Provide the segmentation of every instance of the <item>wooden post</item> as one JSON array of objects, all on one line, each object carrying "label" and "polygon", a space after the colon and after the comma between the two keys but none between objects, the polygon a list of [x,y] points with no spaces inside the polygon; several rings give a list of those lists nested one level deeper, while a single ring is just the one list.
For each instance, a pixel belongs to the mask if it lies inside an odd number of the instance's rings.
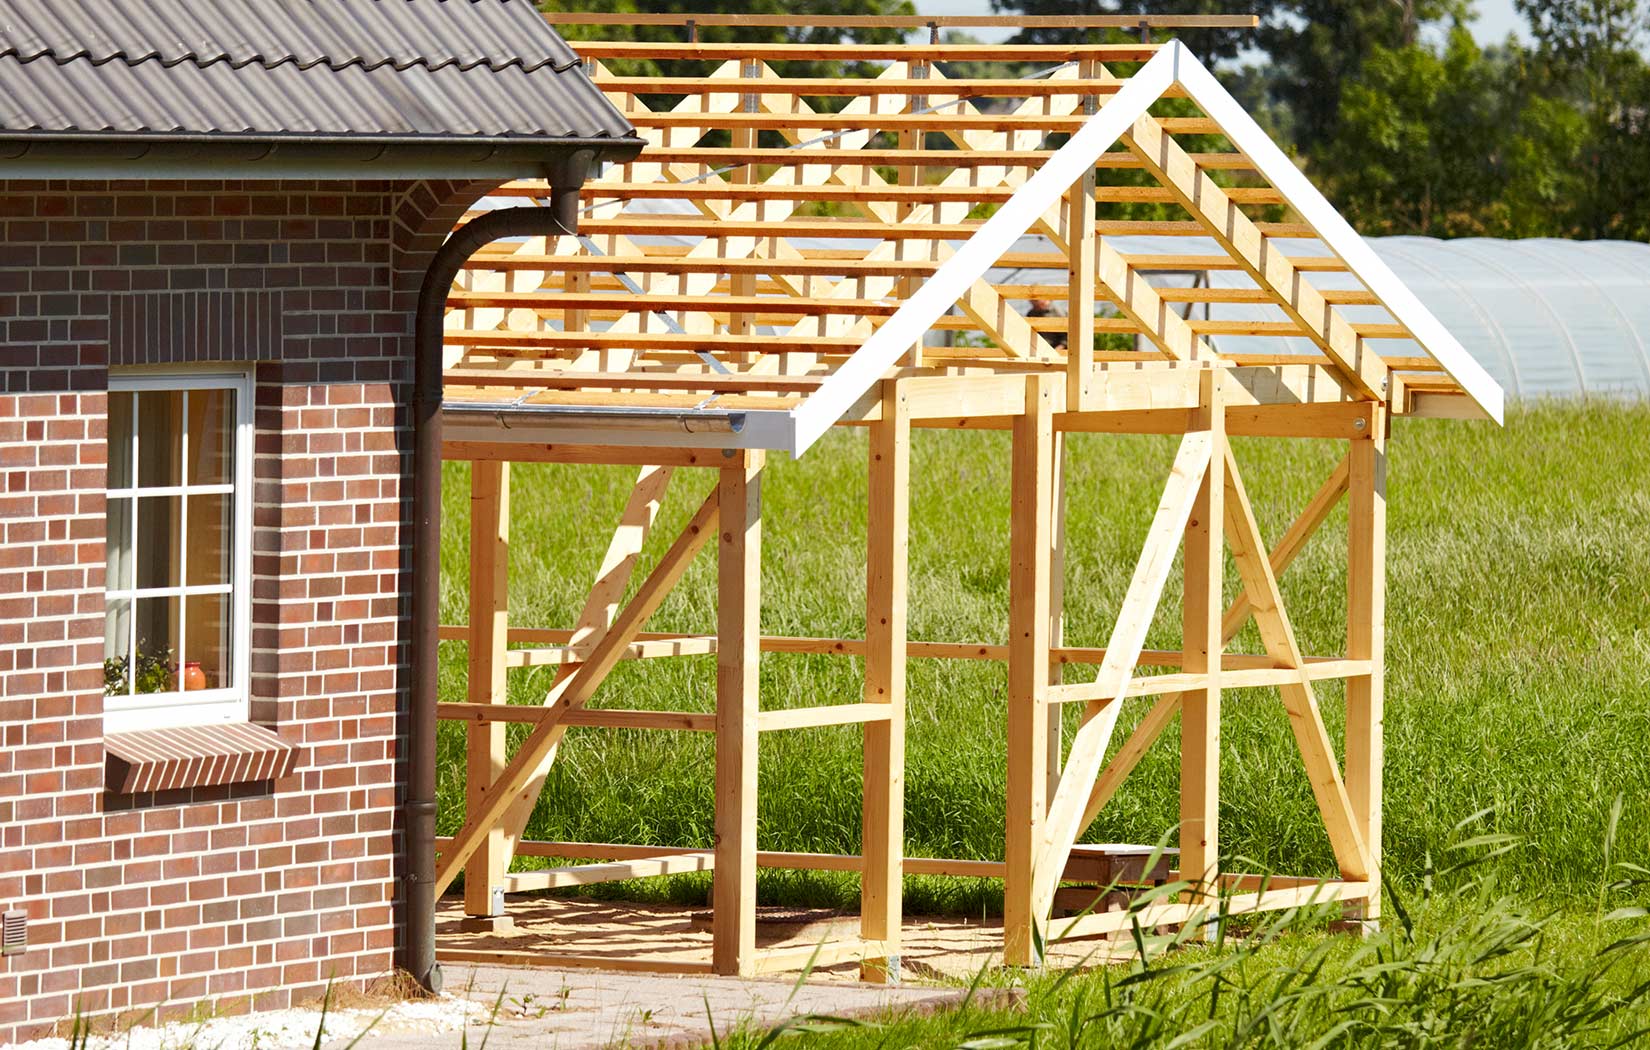
[{"label": "wooden post", "polygon": [[748,977],[755,973],[758,693],[761,540],[760,495],[763,452],[737,453],[736,465],[722,467],[719,482],[717,704],[716,716],[715,871],[713,878],[713,973]]},{"label": "wooden post", "polygon": [[[470,605],[467,700],[472,703],[506,703],[505,657],[508,621],[509,468],[505,461],[477,461],[472,464],[470,542],[471,546]],[[501,890],[508,857],[503,829],[494,826],[465,866],[465,914],[492,929],[503,914],[502,901],[494,901],[494,890]],[[505,723],[469,723],[467,731],[466,794],[467,811],[477,805],[483,790],[494,783],[507,766]]]},{"label": "wooden post", "polygon": [[1215,893],[1217,885],[1219,846],[1220,653],[1224,647],[1222,640],[1225,434],[1219,371],[1204,372],[1203,423],[1212,434],[1213,451],[1186,528],[1184,545],[1183,672],[1208,675],[1206,686],[1183,693],[1181,730],[1180,867],[1183,878],[1196,884],[1192,897]]},{"label": "wooden post", "polygon": [[1087,407],[1094,378],[1094,314],[1096,294],[1097,258],[1095,214],[1096,173],[1092,168],[1070,188],[1066,204],[1068,248],[1067,359],[1067,409],[1078,412]]},{"label": "wooden post", "polygon": [[[1050,645],[1055,648],[1064,644],[1063,614],[1066,526],[1066,470],[1067,444],[1066,435],[1055,432],[1053,452],[1051,543],[1049,574]],[[1061,773],[1063,744],[1063,704],[1048,704],[1047,709],[1048,728],[1046,773],[1048,798],[1052,799],[1056,793]],[[1063,679],[1063,664],[1051,660],[1049,670],[1049,685],[1059,685]]]},{"label": "wooden post", "polygon": [[902,912],[904,751],[908,575],[909,406],[896,380],[883,383],[882,418],[870,426],[865,675],[864,702],[889,705],[889,719],[865,723],[863,758],[863,860],[861,934],[864,939],[886,944],[886,956],[864,960],[861,969],[863,979],[898,982]]},{"label": "wooden post", "polygon": [[1370,675],[1349,679],[1346,686],[1346,786],[1354,820],[1358,823],[1369,857],[1370,894],[1352,916],[1362,920],[1367,931],[1378,928],[1381,900],[1382,786],[1383,756],[1386,488],[1386,411],[1377,409],[1369,437],[1350,441],[1348,489],[1349,497],[1348,658],[1370,660]]},{"label": "wooden post", "polygon": [[1052,546],[1052,496],[1054,435],[1052,393],[1054,376],[1037,376],[1027,379],[1025,412],[1013,420],[1010,541],[1011,545],[1007,717],[1007,791],[1005,847],[1004,960],[1007,965],[1026,966],[1038,964],[1034,881],[1036,857],[1041,844],[1048,797],[1048,700],[1050,633],[1049,581]]}]

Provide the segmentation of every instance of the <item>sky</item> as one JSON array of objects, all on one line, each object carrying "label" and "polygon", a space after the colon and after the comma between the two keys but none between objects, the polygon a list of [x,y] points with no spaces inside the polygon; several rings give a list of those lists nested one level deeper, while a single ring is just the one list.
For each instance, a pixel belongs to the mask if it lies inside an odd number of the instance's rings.
[{"label": "sky", "polygon": [[[1527,26],[1514,10],[1513,0],[1476,0],[1475,6],[1478,16],[1471,26],[1474,35],[1481,44],[1500,43],[1510,31],[1515,33],[1522,39],[1528,39]],[[915,6],[920,14],[981,15],[994,14],[989,0],[915,0]],[[1013,30],[969,29],[970,34],[985,40],[1000,39],[1012,34]]]}]

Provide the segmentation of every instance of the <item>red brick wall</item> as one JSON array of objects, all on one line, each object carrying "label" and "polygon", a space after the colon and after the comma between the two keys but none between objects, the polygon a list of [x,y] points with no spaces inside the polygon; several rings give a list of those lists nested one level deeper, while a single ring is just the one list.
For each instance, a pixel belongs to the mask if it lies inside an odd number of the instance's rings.
[{"label": "red brick wall", "polygon": [[[209,996],[222,1007],[276,1007],[319,992],[326,981],[383,975],[393,967],[400,785],[397,762],[405,713],[406,484],[413,303],[429,255],[483,186],[441,183],[0,183],[0,906],[29,913],[29,951],[0,961],[0,1043],[34,1036],[76,1012],[133,1011],[162,1003],[180,1011]],[[303,750],[296,772],[278,782],[127,797],[104,791],[102,668],[106,385],[109,365],[181,361],[257,362],[251,715]]]}]

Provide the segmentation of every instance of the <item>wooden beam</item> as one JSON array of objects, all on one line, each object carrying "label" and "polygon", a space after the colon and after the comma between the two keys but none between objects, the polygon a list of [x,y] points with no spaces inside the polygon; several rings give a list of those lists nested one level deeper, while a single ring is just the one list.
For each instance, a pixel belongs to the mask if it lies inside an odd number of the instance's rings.
[{"label": "wooden beam", "polygon": [[1381,919],[1382,815],[1382,778],[1384,754],[1384,624],[1386,589],[1386,429],[1381,419],[1371,440],[1351,442],[1348,456],[1349,526],[1347,657],[1369,661],[1369,675],[1348,682],[1346,696],[1346,786],[1354,822],[1361,832],[1368,856],[1370,891],[1356,917],[1372,929]]},{"label": "wooden beam", "polygon": [[[508,631],[509,532],[509,464],[495,461],[471,465],[469,606],[470,632],[467,659],[467,696],[471,704],[504,706],[507,702],[506,654]],[[501,888],[509,857],[502,828],[491,828],[465,868],[464,909],[469,917],[492,917],[502,913],[493,906],[493,890]],[[466,727],[466,808],[501,775],[508,761],[504,723],[475,721]]]},{"label": "wooden beam", "polygon": [[[1350,457],[1344,457],[1312,497],[1303,511],[1292,523],[1272,550],[1269,561],[1274,577],[1279,577],[1296,558],[1306,543],[1319,529],[1347,490]],[[1234,638],[1252,613],[1249,591],[1245,589],[1230,606],[1222,620],[1222,638],[1227,642]]]},{"label": "wooden beam", "polygon": [[578,40],[577,50],[581,57],[599,59],[626,58],[652,58],[679,61],[735,60],[749,57],[769,61],[803,61],[811,63],[834,57],[857,62],[868,61],[924,59],[939,62],[967,61],[1056,63],[1086,56],[1106,61],[1146,61],[1160,48],[1153,44],[1062,44],[1052,45],[960,44],[916,45],[903,43],[885,44],[786,44],[714,43],[690,41],[639,42]]},{"label": "wooden beam", "polygon": [[1109,293],[1109,297],[1127,319],[1165,355],[1177,360],[1190,361],[1212,358],[1213,354],[1187,322],[1168,306],[1158,292],[1133,265],[1104,240],[1098,246],[1097,270],[1100,282]]},{"label": "wooden beam", "polygon": [[1290,623],[1249,502],[1235,462],[1228,449],[1225,515],[1227,536],[1234,561],[1250,597],[1254,618],[1267,652],[1289,666],[1303,669],[1299,682],[1280,686],[1281,696],[1321,814],[1342,873],[1349,879],[1367,881],[1371,861],[1362,835],[1352,815],[1349,798]]},{"label": "wooden beam", "polygon": [[1184,672],[1205,676],[1202,685],[1181,693],[1180,863],[1190,887],[1188,899],[1194,902],[1215,892],[1219,866],[1219,794],[1222,663],[1221,623],[1224,552],[1222,529],[1225,460],[1228,447],[1217,375],[1211,373],[1204,407],[1206,427],[1212,442],[1211,456],[1184,532],[1182,635]]},{"label": "wooden beam", "polygon": [[1333,904],[1338,901],[1358,899],[1368,894],[1368,885],[1360,881],[1325,881],[1312,885],[1289,887],[1229,895],[1220,901],[1204,899],[1194,903],[1170,903],[1149,905],[1140,908],[1080,916],[1055,926],[1054,939],[1061,940],[1105,935],[1132,929],[1137,924],[1146,930],[1158,926],[1208,922],[1219,913],[1234,915]]},{"label": "wooden beam", "polygon": [[650,857],[518,872],[513,873],[511,892],[525,892],[567,888],[634,879],[714,870],[714,851],[703,850],[694,852],[664,854]]},{"label": "wooden beam", "polygon": [[713,880],[713,972],[726,975],[752,976],[756,962],[755,933],[761,538],[761,489],[763,458],[759,452],[741,464],[721,469],[716,496],[723,508],[718,543],[718,622],[715,786],[716,874]]},{"label": "wooden beam", "polygon": [[[627,844],[525,841],[518,846],[518,855],[593,860],[626,859],[700,852],[699,848]],[[759,867],[800,870],[859,871],[863,868],[862,856],[775,851],[758,851]],[[907,873],[972,878],[1002,878],[1004,873],[1003,862],[944,858],[907,857]],[[437,853],[451,846],[452,839],[437,838]]]},{"label": "wooden beam", "polygon": [[[570,640],[569,645],[591,645],[614,624],[621,598],[634,576],[642,547],[653,525],[674,469],[650,464],[642,466],[616,526]],[[552,766],[564,727],[552,728],[549,749],[524,786],[520,799],[508,810],[501,824],[508,851],[513,854],[514,843],[523,835]],[[558,672],[542,702],[545,708],[564,709],[560,703],[578,668],[566,665]],[[629,642],[617,654],[621,659],[629,654]]]},{"label": "wooden beam", "polygon": [[[1179,709],[1180,694],[1164,694],[1137,726],[1098,778],[1085,809],[1082,823],[1085,830],[1109,800]],[[1320,488],[1273,549],[1269,558],[1275,576],[1281,576],[1297,556],[1307,540],[1314,534],[1345,491],[1348,461],[1343,458],[1329,478]],[[1232,641],[1251,614],[1248,592],[1242,589],[1222,618],[1221,649]],[[1229,655],[1222,660],[1224,669],[1234,663]]]},{"label": "wooden beam", "polygon": [[1007,745],[1007,781],[1004,904],[1004,962],[1010,966],[1027,966],[1039,964],[1040,915],[1034,902],[1037,855],[1047,808],[1048,708],[1050,630],[1049,581],[1052,544],[1053,404],[1055,376],[1037,376],[1026,379],[1024,412],[1013,420],[1011,480]]},{"label": "wooden beam", "polygon": [[1097,240],[1093,227],[1097,196],[1095,172],[1090,170],[1070,188],[1061,206],[1064,219],[1064,249],[1067,256],[1066,329],[1067,385],[1065,407],[1068,411],[1080,411],[1090,402],[1094,373],[1095,308],[1097,279],[1104,284],[1109,278],[1097,264]]},{"label": "wooden beam", "polygon": [[765,732],[849,725],[865,725],[868,729],[875,724],[886,724],[892,717],[887,705],[882,703],[857,703],[853,704],[832,704],[761,711],[758,718],[758,732]]},{"label": "wooden beam", "polygon": [[1085,712],[1086,719],[1074,736],[1057,794],[1050,803],[1036,863],[1035,908],[1040,917],[1047,915],[1064,863],[1079,833],[1084,808],[1102,764],[1128,683],[1159,601],[1213,451],[1213,439],[1208,431],[1185,434],[1111,635],[1096,681],[1106,683],[1101,693],[1110,697],[1109,702],[1093,701]]},{"label": "wooden beam", "polygon": [[870,427],[868,479],[867,576],[864,705],[881,713],[880,721],[868,721],[864,727],[862,829],[864,872],[862,880],[861,937],[884,946],[885,952],[862,962],[862,976],[872,980],[897,982],[903,887],[906,652],[907,635],[910,418],[908,403],[897,379],[883,382],[883,418]]},{"label": "wooden beam", "polygon": [[[623,651],[681,577],[696,554],[715,531],[718,514],[717,500],[714,494],[705,501],[620,615],[595,645],[587,662],[580,664],[553,707],[557,713],[583,707],[621,657]],[[443,852],[436,876],[435,895],[440,897],[490,830],[501,821],[512,805],[537,799],[536,790],[527,789],[537,772],[553,752],[565,730],[556,717],[546,717],[517,749],[502,775],[494,782],[470,811],[449,852]]]}]

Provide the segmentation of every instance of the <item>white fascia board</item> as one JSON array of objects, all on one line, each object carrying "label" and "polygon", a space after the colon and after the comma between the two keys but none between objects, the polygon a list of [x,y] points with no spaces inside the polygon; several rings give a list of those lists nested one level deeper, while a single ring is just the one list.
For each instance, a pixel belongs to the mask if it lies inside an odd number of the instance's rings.
[{"label": "white fascia board", "polygon": [[1502,423],[1505,397],[1501,387],[1416,297],[1214,77],[1179,41],[1172,41],[1153,61],[1167,53],[1176,55],[1176,79],[1190,97],[1258,170],[1379,300],[1492,420]]},{"label": "white fascia board", "polygon": [[795,429],[793,412],[786,410],[746,410],[744,426],[738,431],[688,431],[679,426],[604,426],[547,414],[541,418],[515,417],[508,426],[452,420],[444,421],[442,431],[443,441],[550,443],[576,445],[611,445],[653,447],[787,450],[791,448]]},{"label": "white fascia board", "polygon": [[1173,83],[1177,50],[1165,47],[1146,63],[985,223],[947,261],[810,396],[793,410],[797,427],[791,452],[799,457],[904,355],[1074,183],[1092,169],[1100,158]]}]

